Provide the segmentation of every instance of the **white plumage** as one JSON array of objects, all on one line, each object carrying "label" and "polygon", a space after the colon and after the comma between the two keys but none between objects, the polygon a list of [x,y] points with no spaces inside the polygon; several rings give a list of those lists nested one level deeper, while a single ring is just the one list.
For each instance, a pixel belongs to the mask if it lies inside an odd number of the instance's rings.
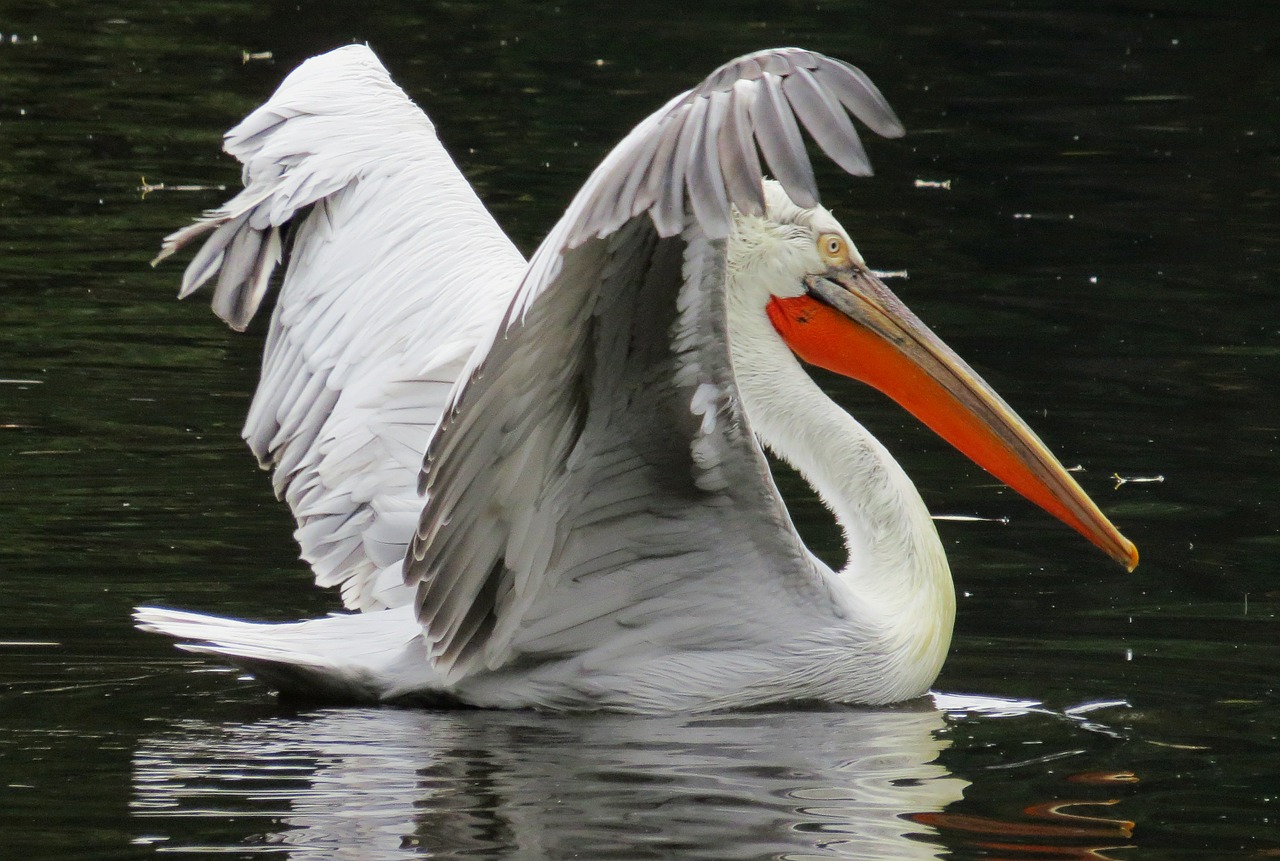
[{"label": "white plumage", "polygon": [[[734,60],[641,123],[601,164],[526,266],[442,148],[429,121],[392,82],[369,49],[352,45],[306,62],[227,138],[227,150],[244,163],[244,192],[166,240],[161,257],[209,233],[183,279],[183,296],[217,274],[213,308],[234,327],[243,329],[260,304],[281,251],[280,230],[292,221],[292,245],[244,435],[298,518],[297,538],[321,585],[339,585],[351,614],[289,625],[262,625],[152,608],[138,610],[139,625],[245,665],[285,692],[367,700],[452,698],[479,705],[658,711],[731,707],[798,699],[881,703],[922,695],[935,678],[949,645],[954,601],[945,555],[915,487],[878,442],[817,389],[795,360],[814,309],[834,309],[904,351],[1005,442],[1077,521],[1054,511],[1126,562],[1137,558],[1021,421],[872,277],[842,227],[819,204],[799,127],[853,174],[870,170],[846,109],[884,135],[902,133],[894,114],[865,76],[840,62],[792,48]],[[834,573],[802,546],[770,476],[760,442],[797,466],[836,514],[851,554],[847,569]],[[766,182],[757,146],[774,177]]]},{"label": "white plumage", "polygon": [[167,238],[160,259],[200,236],[212,233],[183,276],[183,297],[217,275],[213,309],[232,327],[242,331],[256,311],[279,255],[281,229],[297,216],[290,259],[272,320],[259,383],[243,434],[264,467],[275,467],[274,485],[298,518],[297,539],[322,586],[341,586],[344,605],[359,611],[401,605],[412,595],[401,583],[400,569],[408,539],[422,506],[415,484],[423,452],[460,370],[507,305],[526,264],[443,149],[428,118],[391,81],[369,49],[355,45],[310,60],[289,76],[272,98],[226,135],[226,150],[243,162],[244,191],[197,223]]}]

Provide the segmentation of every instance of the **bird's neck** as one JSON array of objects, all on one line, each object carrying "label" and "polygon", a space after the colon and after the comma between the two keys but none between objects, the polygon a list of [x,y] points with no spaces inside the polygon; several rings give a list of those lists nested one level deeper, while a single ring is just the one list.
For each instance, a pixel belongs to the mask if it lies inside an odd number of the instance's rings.
[{"label": "bird's neck", "polygon": [[842,528],[849,561],[838,576],[862,617],[871,619],[888,639],[927,676],[926,686],[940,668],[949,644],[955,607],[954,590],[942,545],[929,513],[913,484],[879,441],[819,389],[773,328],[762,307],[741,307],[729,290],[729,338],[736,379],[752,429],[769,449],[796,468],[821,497]]}]

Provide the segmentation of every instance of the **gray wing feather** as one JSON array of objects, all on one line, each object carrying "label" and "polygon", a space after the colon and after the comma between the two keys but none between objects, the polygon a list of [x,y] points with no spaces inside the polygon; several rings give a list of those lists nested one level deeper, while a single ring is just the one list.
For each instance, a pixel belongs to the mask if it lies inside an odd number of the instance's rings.
[{"label": "gray wing feather", "polygon": [[844,62],[830,58],[822,58],[825,62],[820,62],[812,69],[812,73],[822,87],[837,97],[846,109],[879,135],[890,138],[901,137],[904,133],[903,126],[879,90],[861,70]]},{"label": "gray wing feather", "polygon": [[244,428],[244,437],[264,467],[273,467],[276,490],[290,505],[298,521],[297,539],[320,584],[341,587],[346,605],[365,610],[409,602],[414,594],[403,586],[401,563],[422,506],[415,486],[424,451],[459,373],[512,296],[525,264],[443,150],[429,121],[391,80],[369,48],[351,45],[307,62],[289,76],[272,98],[226,135],[226,149],[243,163],[244,190],[231,201],[166,238],[160,259],[201,237],[206,240],[185,271],[181,296],[216,278],[212,308],[235,329],[244,329],[260,307],[282,255],[281,229],[292,221],[292,251],[267,335],[261,376]]},{"label": "gray wing feather", "polygon": [[[674,163],[676,148],[680,138],[681,125],[675,122],[667,122],[660,132],[660,143],[651,162],[647,167],[642,193],[630,208],[642,211],[649,206],[651,216],[661,235],[667,236],[678,232],[683,221],[682,217],[672,205],[682,192],[679,184],[674,181]],[[586,224],[597,223],[587,220]]]},{"label": "gray wing feather", "polygon": [[767,74],[761,81],[761,90],[753,106],[752,120],[757,129],[756,136],[769,167],[788,195],[799,207],[809,208],[818,203],[818,193],[812,167],[808,160],[803,139],[795,118],[782,90],[779,77]]},{"label": "gray wing feather", "polygon": [[753,215],[762,215],[765,205],[762,185],[759,181],[762,171],[754,139],[750,116],[756,90],[749,82],[741,81],[730,90],[731,106],[725,118],[725,129],[716,139],[719,150],[719,159],[726,183],[729,197],[743,213]]},{"label": "gray wing feather", "polygon": [[861,176],[870,175],[871,166],[864,149],[848,116],[834,97],[823,90],[811,73],[801,67],[781,82],[783,89],[792,107],[804,126],[812,135],[825,154],[848,173]]},{"label": "gray wing feather", "polygon": [[764,209],[760,154],[797,203],[816,203],[816,188],[799,126],[807,128],[824,151],[855,173],[870,169],[846,110],[885,131],[902,130],[886,103],[840,63],[810,52],[784,49],[735,60],[640,124],[599,166],[535,256],[509,308],[486,344],[477,347],[428,450],[419,484],[428,496],[406,563],[406,581],[418,583],[419,614],[436,667],[454,681],[482,671],[572,657],[584,665],[656,649],[750,643],[802,606],[831,600],[823,574],[796,536],[740,404],[725,337],[724,246],[733,207],[754,213]]},{"label": "gray wing feather", "polygon": [[[648,211],[661,237],[672,236],[682,230],[684,202],[695,209],[709,238],[722,238],[728,231],[730,206],[745,212],[760,212],[762,171],[757,146],[774,176],[798,205],[811,207],[817,200],[816,184],[800,130],[806,127],[826,154],[851,173],[862,175],[871,172],[866,155],[848,115],[858,118],[878,133],[891,138],[903,134],[902,125],[882,95],[861,71],[838,60],[795,48],[759,52],[727,63],[697,87],[671,100],[619,144],[588,182],[568,236],[567,247],[576,247],[590,237],[607,235],[638,213]],[[696,152],[691,144],[702,141]]]},{"label": "gray wing feather", "polygon": [[691,199],[694,216],[705,231],[714,235],[727,235],[730,229],[730,209],[725,180],[721,169],[719,135],[715,133],[725,122],[730,99],[729,93],[724,91],[714,91],[706,98],[706,116],[701,120],[696,146],[700,152],[696,152],[689,165],[689,184],[691,188],[702,189],[704,193],[695,195]]}]

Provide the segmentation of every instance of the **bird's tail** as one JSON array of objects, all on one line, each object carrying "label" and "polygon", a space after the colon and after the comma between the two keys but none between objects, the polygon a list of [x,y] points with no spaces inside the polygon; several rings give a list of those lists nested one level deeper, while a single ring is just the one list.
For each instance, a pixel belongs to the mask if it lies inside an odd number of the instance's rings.
[{"label": "bird's tail", "polygon": [[162,608],[138,607],[133,615],[138,629],[175,637],[185,651],[218,656],[247,670],[285,696],[348,702],[381,702],[411,700],[437,702],[450,700],[440,676],[431,668],[422,639],[422,631],[411,606],[359,614],[336,614],[297,623],[259,623]]}]

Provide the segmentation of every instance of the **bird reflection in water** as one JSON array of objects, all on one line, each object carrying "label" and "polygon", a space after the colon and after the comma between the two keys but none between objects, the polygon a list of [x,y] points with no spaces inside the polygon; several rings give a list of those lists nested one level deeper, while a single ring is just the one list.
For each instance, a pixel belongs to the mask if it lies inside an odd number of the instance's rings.
[{"label": "bird reflection in water", "polygon": [[963,708],[955,696],[937,696],[935,706],[925,701],[890,709],[822,709],[640,718],[614,715],[548,715],[531,712],[427,711],[389,709],[327,709],[245,723],[183,722],[142,742],[134,758],[134,812],[142,842],[162,844],[169,851],[279,850],[292,859],[332,858],[389,859],[464,854],[528,857],[848,858],[905,861],[939,858],[966,849],[1002,859],[1097,858],[1132,842],[1133,823],[1087,810],[1094,805],[1115,805],[1116,789],[1138,781],[1130,772],[1080,771],[1069,777],[1070,796],[1025,807],[1020,817],[979,812],[988,784],[977,786],[949,771],[951,731],[959,727],[1026,735],[1022,724],[1011,725],[1004,718],[1036,716],[1079,737],[1106,738],[1066,713],[1053,713],[1033,703],[970,697]]},{"label": "bird reflection in water", "polygon": [[186,721],[143,742],[135,755],[133,811],[145,841],[183,852],[277,847],[290,858],[403,858],[473,853],[528,858],[690,857],[705,858],[809,857],[931,859],[945,852],[931,825],[910,817],[940,811],[960,798],[967,785],[935,761],[948,742],[939,736],[944,714],[931,708],[763,712],[668,718],[360,709],[326,710],[235,725]]}]

